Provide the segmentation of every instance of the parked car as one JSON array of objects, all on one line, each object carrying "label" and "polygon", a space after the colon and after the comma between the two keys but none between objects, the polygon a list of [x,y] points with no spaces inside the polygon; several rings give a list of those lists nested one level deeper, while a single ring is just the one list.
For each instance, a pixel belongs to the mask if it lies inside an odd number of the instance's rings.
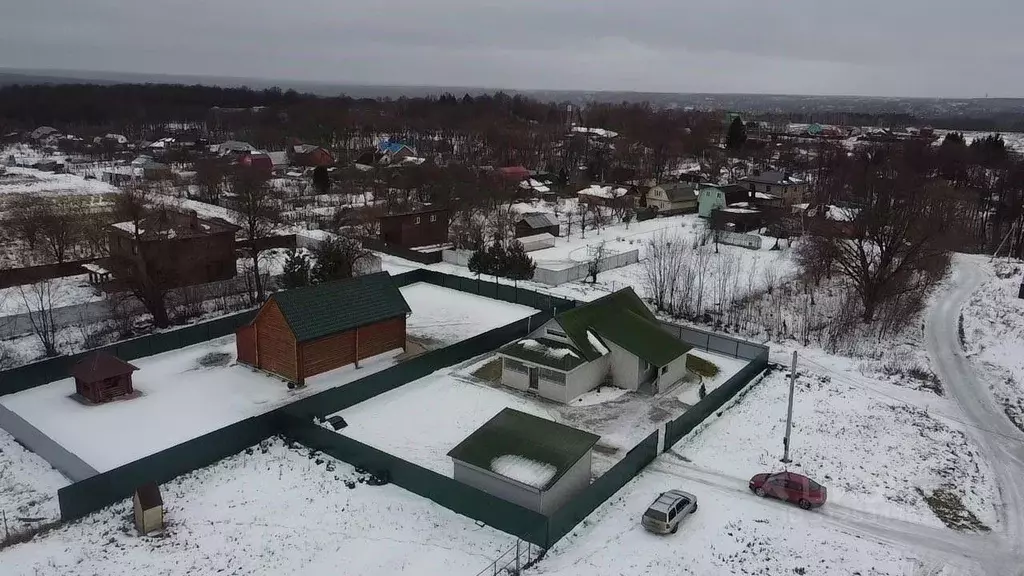
[{"label": "parked car", "polygon": [[661,494],[643,514],[641,522],[644,528],[651,532],[659,534],[674,533],[678,530],[679,523],[687,516],[696,512],[698,508],[697,498],[689,493],[678,490],[670,490]]},{"label": "parked car", "polygon": [[754,492],[761,497],[772,497],[789,502],[795,503],[805,510],[824,505],[827,499],[827,489],[814,481],[800,474],[789,472],[781,472],[772,474],[762,473],[752,477],[749,484],[750,490]]}]

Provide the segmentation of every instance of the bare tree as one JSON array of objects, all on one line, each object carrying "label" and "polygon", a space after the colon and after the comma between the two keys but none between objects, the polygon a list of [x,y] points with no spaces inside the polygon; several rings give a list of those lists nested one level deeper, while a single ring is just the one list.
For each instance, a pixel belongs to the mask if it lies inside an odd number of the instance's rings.
[{"label": "bare tree", "polygon": [[588,204],[582,201],[578,201],[577,206],[576,212],[579,217],[580,224],[581,238],[585,238],[586,222],[586,215],[589,209]]},{"label": "bare tree", "polygon": [[143,240],[146,235],[161,234],[160,224],[156,214],[151,212],[149,190],[143,187],[132,187],[123,190],[115,202],[115,211],[121,222],[129,232],[131,239],[128,246],[111,246],[110,262],[118,279],[126,284],[131,293],[139,300],[152,317],[155,326],[162,328],[170,325],[167,302],[167,293],[175,284],[175,277],[159,260],[167,256],[162,251],[149,249]]},{"label": "bare tree", "polygon": [[237,203],[236,223],[241,227],[242,232],[250,243],[249,250],[252,262],[252,279],[255,292],[253,304],[262,303],[265,298],[264,282],[260,272],[259,262],[260,248],[258,241],[269,236],[281,225],[282,211],[278,196],[268,184],[267,178],[255,170],[242,168],[236,172],[232,181],[232,187]]},{"label": "bare tree", "polygon": [[649,296],[658,310],[671,313],[684,263],[683,255],[688,248],[685,240],[669,234],[663,230],[645,241],[645,257],[641,265],[641,280]]},{"label": "bare tree", "polygon": [[53,311],[59,304],[62,290],[60,285],[49,279],[37,283],[26,286],[19,286],[19,291],[24,302],[33,332],[38,338],[43,347],[46,356],[50,357],[59,355],[57,337],[59,328]]},{"label": "bare tree", "polygon": [[9,204],[7,224],[14,233],[16,237],[26,243],[30,251],[34,252],[40,237],[42,225],[41,210],[43,203],[41,196],[28,194],[18,194]]},{"label": "bare tree", "polygon": [[213,204],[219,204],[220,198],[223,191],[226,173],[226,168],[223,162],[218,159],[211,158],[197,160],[195,163],[196,179],[199,186],[200,194],[199,199],[205,202]]},{"label": "bare tree", "polygon": [[40,226],[39,233],[50,258],[57,263],[66,262],[69,251],[77,240],[80,212],[78,203],[68,197],[60,197],[55,199],[39,198],[40,204],[38,217]]},{"label": "bare tree", "polygon": [[694,317],[700,317],[703,311],[705,288],[709,279],[710,266],[713,255],[712,251],[705,246],[701,246],[694,249],[692,265],[694,285],[694,293],[695,301],[693,311]]},{"label": "bare tree", "polygon": [[601,265],[607,253],[606,244],[603,240],[598,246],[593,249],[587,264],[588,277],[591,283],[596,283],[598,274],[599,274]]}]

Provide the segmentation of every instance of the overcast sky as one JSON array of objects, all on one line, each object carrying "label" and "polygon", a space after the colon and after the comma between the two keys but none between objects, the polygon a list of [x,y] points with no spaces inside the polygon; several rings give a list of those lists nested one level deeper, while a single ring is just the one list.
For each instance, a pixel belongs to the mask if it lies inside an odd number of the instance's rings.
[{"label": "overcast sky", "polygon": [[621,0],[612,3],[601,0],[196,0],[6,0],[0,8],[0,67],[14,67],[208,75],[376,84],[443,85],[517,88],[697,92],[735,92],[973,97],[980,96],[1024,96],[1024,39],[1018,29],[1024,14],[1024,2],[1015,0]]}]

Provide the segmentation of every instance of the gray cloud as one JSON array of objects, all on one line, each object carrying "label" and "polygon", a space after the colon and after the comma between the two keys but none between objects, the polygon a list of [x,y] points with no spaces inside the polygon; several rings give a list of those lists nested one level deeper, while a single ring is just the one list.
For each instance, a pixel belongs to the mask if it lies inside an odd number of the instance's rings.
[{"label": "gray cloud", "polygon": [[616,3],[599,0],[434,0],[328,1],[196,0],[133,2],[126,0],[37,0],[4,6],[0,23],[0,66],[243,76],[319,81],[400,84],[447,84],[521,88],[861,94],[939,96],[1022,95],[1024,82],[1015,72],[1024,60],[1024,46],[1013,26],[1024,14],[1024,6],[1005,0],[981,0],[966,5],[960,0],[788,0],[779,3],[760,0],[636,0]]}]

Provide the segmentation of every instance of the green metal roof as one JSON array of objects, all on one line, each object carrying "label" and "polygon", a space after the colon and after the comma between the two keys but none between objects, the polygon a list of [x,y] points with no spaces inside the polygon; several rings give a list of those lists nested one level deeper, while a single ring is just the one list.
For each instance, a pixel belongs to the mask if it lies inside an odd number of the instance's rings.
[{"label": "green metal roof", "polygon": [[551,486],[598,442],[600,436],[509,408],[505,408],[447,453],[449,457],[489,471],[493,460],[504,455],[522,456],[531,460],[552,465],[557,469],[556,473],[541,489]]},{"label": "green metal roof", "polygon": [[308,341],[408,314],[411,310],[391,276],[386,271],[276,293],[270,297],[277,303],[299,343]]},{"label": "green metal roof", "polygon": [[692,348],[663,330],[653,314],[631,288],[628,287],[560,314],[555,318],[568,336],[590,362],[602,356],[601,352],[596,348],[588,335],[588,331],[625,349],[655,366],[665,366]]},{"label": "green metal roof", "polygon": [[538,364],[559,370],[568,372],[586,362],[581,351],[570,345],[545,338],[536,338],[533,345],[526,339],[511,343],[499,349],[500,353],[526,361]]}]

